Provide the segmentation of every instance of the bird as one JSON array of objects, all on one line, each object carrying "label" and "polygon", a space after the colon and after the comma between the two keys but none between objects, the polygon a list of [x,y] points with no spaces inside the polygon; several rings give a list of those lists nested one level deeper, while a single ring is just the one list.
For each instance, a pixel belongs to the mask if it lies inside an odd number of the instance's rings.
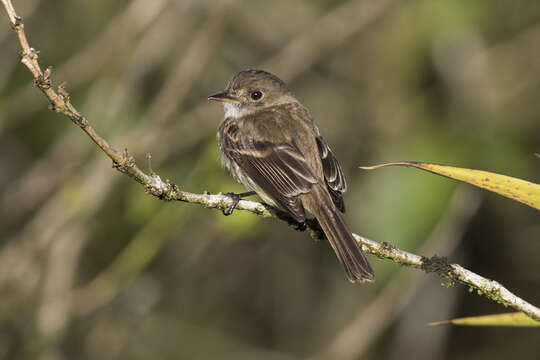
[{"label": "bird", "polygon": [[345,207],[343,194],[348,187],[341,167],[333,152],[323,138],[309,111],[295,96],[285,83],[275,75],[264,70],[248,69],[239,72],[230,80],[224,90],[208,97],[210,101],[222,102],[224,109],[224,117],[219,126],[217,136],[221,163],[239,183],[243,184],[249,191],[241,194],[227,193],[233,200],[233,205],[223,214],[230,215],[241,198],[256,194],[266,203],[285,212],[300,224],[305,224],[306,220],[316,218],[344,269],[346,277],[351,283],[375,281],[374,273],[361,248],[346,224],[344,218]]}]

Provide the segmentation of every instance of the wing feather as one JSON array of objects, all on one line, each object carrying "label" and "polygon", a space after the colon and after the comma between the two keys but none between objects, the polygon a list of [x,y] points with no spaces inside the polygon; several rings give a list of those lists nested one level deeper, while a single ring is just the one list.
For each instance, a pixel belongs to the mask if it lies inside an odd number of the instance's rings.
[{"label": "wing feather", "polygon": [[305,221],[305,212],[298,195],[308,193],[312,185],[318,182],[299,149],[292,143],[274,144],[268,141],[257,141],[252,139],[239,141],[235,134],[238,130],[232,126],[225,129],[221,135],[223,143],[222,151],[248,175],[250,179],[278,204],[300,222]]},{"label": "wing feather", "polygon": [[327,187],[335,205],[341,212],[345,212],[345,207],[342,195],[346,190],[347,186],[346,181],[340,165],[333,153],[321,136],[316,138],[317,144],[323,167],[323,171]]}]

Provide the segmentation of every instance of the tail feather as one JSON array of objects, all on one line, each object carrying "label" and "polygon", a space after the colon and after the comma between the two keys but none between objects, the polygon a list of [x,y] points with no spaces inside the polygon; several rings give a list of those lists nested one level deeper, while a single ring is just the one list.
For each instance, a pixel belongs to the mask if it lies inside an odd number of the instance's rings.
[{"label": "tail feather", "polygon": [[346,225],[342,215],[329,198],[328,201],[317,201],[316,212],[312,207],[311,211],[318,220],[325,234],[336,254],[340,262],[343,266],[348,280],[353,283],[356,282],[375,281],[374,273],[361,248]]}]

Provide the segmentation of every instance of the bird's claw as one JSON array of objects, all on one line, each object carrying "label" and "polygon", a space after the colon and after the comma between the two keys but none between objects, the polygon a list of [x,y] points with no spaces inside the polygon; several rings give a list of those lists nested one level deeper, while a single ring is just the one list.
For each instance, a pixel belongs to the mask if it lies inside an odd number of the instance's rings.
[{"label": "bird's claw", "polygon": [[231,197],[232,201],[232,202],[231,206],[227,209],[222,209],[222,211],[223,215],[227,216],[231,215],[242,197],[241,198],[241,194],[237,194],[232,192],[229,192],[224,194],[224,195]]},{"label": "bird's claw", "polygon": [[307,228],[307,224],[304,220],[304,222],[300,222],[296,225],[295,230],[302,232],[306,230]]},{"label": "bird's claw", "polygon": [[241,199],[245,197],[251,196],[257,194],[253,191],[248,191],[250,192],[241,193],[237,194],[237,193],[230,192],[223,194],[232,198],[232,203],[228,210],[223,209],[222,212],[225,216],[227,216],[231,215]]}]

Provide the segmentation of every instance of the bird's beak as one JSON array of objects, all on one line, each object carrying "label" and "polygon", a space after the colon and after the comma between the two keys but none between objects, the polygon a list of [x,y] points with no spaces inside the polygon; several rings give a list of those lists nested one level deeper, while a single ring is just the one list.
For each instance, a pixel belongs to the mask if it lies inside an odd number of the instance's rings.
[{"label": "bird's beak", "polygon": [[212,95],[208,97],[208,100],[213,101],[226,102],[235,103],[239,103],[240,99],[230,94],[226,91],[224,91],[219,93]]}]

